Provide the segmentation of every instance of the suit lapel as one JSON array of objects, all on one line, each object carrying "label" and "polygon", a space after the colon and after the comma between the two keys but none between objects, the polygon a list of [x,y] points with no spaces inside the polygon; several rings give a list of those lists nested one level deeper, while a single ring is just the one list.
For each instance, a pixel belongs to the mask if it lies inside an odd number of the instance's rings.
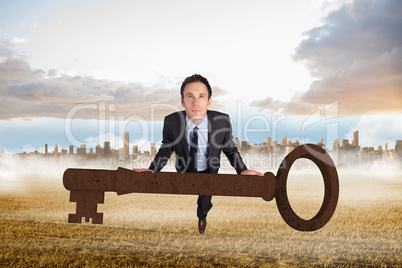
[{"label": "suit lapel", "polygon": [[183,135],[183,137],[181,139],[180,143],[185,156],[185,160],[189,159],[189,154],[187,137],[186,124],[186,115],[185,111],[182,111],[180,117],[181,117],[177,125],[177,130],[179,131],[179,135]]},{"label": "suit lapel", "polygon": [[[214,155],[214,151],[215,147],[213,146],[212,139],[212,135],[214,132],[215,131],[214,126],[213,120],[214,120],[212,113],[209,111],[207,111],[208,121],[208,143],[207,152],[208,154],[207,159],[209,159]],[[209,166],[209,163],[206,164]],[[207,162],[209,162],[208,160]]]}]

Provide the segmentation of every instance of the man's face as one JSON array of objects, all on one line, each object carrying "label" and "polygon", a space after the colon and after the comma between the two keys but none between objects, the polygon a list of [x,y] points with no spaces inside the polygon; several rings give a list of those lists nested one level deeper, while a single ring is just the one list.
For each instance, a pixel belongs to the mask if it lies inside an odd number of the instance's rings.
[{"label": "man's face", "polygon": [[208,92],[207,88],[203,83],[199,82],[194,82],[186,85],[183,91],[183,96],[181,99],[182,106],[184,107],[187,116],[193,123],[197,125],[202,122],[206,115],[208,108],[211,104],[212,97],[208,99]]}]

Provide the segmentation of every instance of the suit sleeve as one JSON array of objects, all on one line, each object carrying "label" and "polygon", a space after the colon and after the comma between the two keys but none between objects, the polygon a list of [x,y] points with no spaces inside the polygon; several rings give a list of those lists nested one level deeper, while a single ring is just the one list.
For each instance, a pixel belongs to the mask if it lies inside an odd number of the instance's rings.
[{"label": "suit sleeve", "polygon": [[244,162],[243,161],[241,156],[238,150],[233,141],[232,131],[232,127],[228,116],[227,123],[226,129],[227,128],[228,129],[225,133],[225,139],[224,144],[227,145],[223,147],[223,151],[228,159],[230,163],[234,168],[236,170],[237,174],[239,174],[245,170],[247,170],[247,168]]},{"label": "suit sleeve", "polygon": [[165,116],[164,122],[163,133],[163,137],[162,144],[155,157],[151,164],[150,163],[149,169],[150,169],[155,172],[159,172],[165,166],[173,152],[174,148],[173,147],[173,140],[171,136],[172,131],[169,131],[169,125],[167,121],[167,118]]}]

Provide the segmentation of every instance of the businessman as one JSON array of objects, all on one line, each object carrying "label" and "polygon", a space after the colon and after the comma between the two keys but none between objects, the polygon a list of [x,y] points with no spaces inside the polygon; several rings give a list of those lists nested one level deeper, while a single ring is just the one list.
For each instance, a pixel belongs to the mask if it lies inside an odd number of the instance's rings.
[{"label": "businessman", "polygon": [[[217,174],[220,167],[220,156],[222,151],[238,174],[245,175],[258,175],[263,176],[263,174],[252,170],[248,170],[241,157],[233,141],[230,119],[228,115],[220,112],[209,110],[212,100],[212,89],[207,79],[200,75],[196,74],[186,78],[182,84],[180,91],[181,95],[181,103],[184,108],[184,111],[173,113],[165,117],[164,122],[162,144],[153,161],[148,169],[134,169],[139,172],[146,171],[159,172],[166,164],[173,152],[176,152],[176,171],[182,173],[212,173]],[[206,227],[206,218],[209,211],[212,207],[211,196],[199,195],[197,203],[197,212],[199,233],[204,234]]]}]

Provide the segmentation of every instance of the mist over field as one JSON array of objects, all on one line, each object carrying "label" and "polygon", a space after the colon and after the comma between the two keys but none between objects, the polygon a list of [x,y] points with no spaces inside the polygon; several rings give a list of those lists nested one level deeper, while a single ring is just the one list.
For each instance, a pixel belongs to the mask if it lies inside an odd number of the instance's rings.
[{"label": "mist over field", "polygon": [[[259,198],[214,196],[212,200],[214,205],[208,216],[208,226],[205,235],[198,235],[196,212],[196,195],[136,194],[117,195],[106,191],[104,204],[98,204],[98,212],[104,212],[104,223],[99,225],[88,223],[75,224],[67,223],[68,213],[75,213],[75,203],[69,202],[69,192],[62,185],[62,165],[43,170],[27,171],[30,167],[26,166],[22,171],[14,170],[7,173],[3,166],[0,173],[0,265],[9,266],[114,266],[176,266],[181,267],[196,266],[200,267],[227,266],[252,267],[295,266],[397,266],[401,263],[402,231],[400,223],[402,219],[402,172],[339,170],[340,194],[337,208],[331,220],[320,230],[312,232],[295,231],[282,220],[274,200],[267,202]],[[323,182],[318,169],[291,171],[288,180],[289,200],[296,213],[306,219],[313,217],[320,207],[323,195]]]},{"label": "mist over field", "polygon": [[[97,160],[92,160],[80,159],[69,155],[62,157],[44,157],[43,155],[21,156],[17,154],[11,155],[0,155],[0,172],[4,173],[15,172],[47,172],[63,172],[68,168],[82,168],[105,169],[115,169],[122,167],[130,169],[135,168],[148,168],[153,158],[146,157],[142,157],[137,160],[130,161],[120,160],[111,161],[100,158]],[[359,172],[369,170],[373,172],[390,173],[397,173],[402,171],[402,164],[397,158],[391,158],[379,161],[375,161],[371,164],[359,165],[350,164],[347,166],[338,166],[338,159],[332,155],[332,159],[338,170],[346,170]],[[242,155],[243,160],[248,168],[264,173],[269,171],[275,174],[284,157],[273,157],[270,155],[265,156],[260,154],[255,154],[247,153]],[[312,170],[316,169],[316,165],[311,161],[307,159],[298,159],[292,166],[292,170]],[[228,161],[226,157],[222,154],[221,161],[220,173],[235,173],[235,171]],[[176,172],[175,167],[175,159],[171,157],[162,171]]]},{"label": "mist over field", "polygon": [[[126,266],[195,267],[233,266],[246,267],[299,266],[396,266],[401,264],[402,234],[402,169],[393,161],[376,161],[371,167],[337,167],[340,188],[338,205],[330,221],[321,229],[311,232],[296,231],[286,224],[276,207],[276,199],[266,203],[262,198],[214,196],[212,200],[214,206],[208,215],[208,226],[205,235],[198,235],[196,211],[196,195],[180,195],[135,193],[118,195],[114,192],[106,192],[104,204],[98,204],[97,211],[103,214],[103,225],[82,222],[78,224],[68,223],[68,215],[76,212],[76,203],[70,201],[70,192],[63,187],[63,173],[68,168],[102,169],[115,170],[120,166],[127,168],[143,168],[149,166],[150,158],[142,158],[132,162],[116,159],[112,161],[99,158],[95,161],[80,160],[75,157],[46,157],[39,155],[1,155],[0,163],[0,266]],[[290,204],[297,215],[306,220],[313,218],[321,208],[324,195],[324,184],[321,172],[313,162],[307,159],[298,159],[292,166],[287,179],[287,191]],[[249,169],[276,174],[280,163],[273,158],[247,154],[242,157]],[[219,173],[234,174],[234,170],[223,156]],[[162,171],[175,172],[172,158]]]}]

